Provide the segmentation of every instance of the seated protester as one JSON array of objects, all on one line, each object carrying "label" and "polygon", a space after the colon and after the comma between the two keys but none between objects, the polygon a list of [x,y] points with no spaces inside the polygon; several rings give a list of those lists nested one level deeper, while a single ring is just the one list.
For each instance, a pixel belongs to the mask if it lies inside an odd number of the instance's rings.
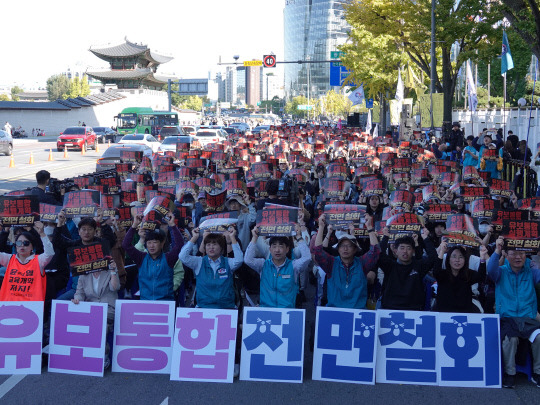
[{"label": "seated protester", "polygon": [[406,236],[397,238],[395,242],[395,253],[397,257],[397,262],[383,252],[380,254],[378,265],[384,274],[382,298],[382,309],[417,310],[423,310],[425,302],[425,294],[424,277],[433,268],[437,255],[433,242],[429,238],[429,231],[424,227],[421,236],[423,240],[427,256],[420,259],[414,258],[415,248],[415,243],[412,237]]},{"label": "seated protester", "polygon": [[[184,276],[184,269],[181,261],[177,260],[173,268],[173,291],[176,292],[180,286],[183,280]],[[146,246],[146,237],[148,232],[140,228],[139,233],[139,241],[135,244],[135,248],[139,251],[144,253],[148,253]],[[164,232],[162,228],[159,233]],[[157,235],[151,235],[152,237]],[[156,234],[156,232],[153,233]]]},{"label": "seated protester", "polygon": [[226,232],[231,240],[234,258],[225,257],[227,250],[226,237],[222,234],[204,232],[203,237],[204,257],[192,256],[193,248],[199,239],[200,233],[198,227],[193,230],[192,237],[181,250],[178,257],[184,265],[192,269],[196,279],[196,291],[197,307],[204,308],[210,308],[231,309],[236,308],[236,302],[233,273],[243,264],[243,254],[236,239],[236,230],[232,227]]},{"label": "seated protester", "polygon": [[487,267],[488,275],[496,285],[495,295],[496,305],[496,312],[501,316],[501,332],[504,373],[502,386],[506,388],[513,388],[515,384],[516,364],[515,359],[519,338],[528,339],[531,343],[533,362],[533,368],[532,381],[540,388],[540,323],[538,319],[537,297],[535,291],[535,285],[540,282],[540,269],[531,268],[531,260],[526,258],[525,252],[516,250],[507,250],[505,263],[500,267],[499,263],[504,245],[504,237],[497,238],[495,251],[489,259]]},{"label": "seated protester", "polygon": [[132,225],[126,234],[122,246],[125,251],[133,260],[137,266],[141,300],[174,300],[174,274],[173,270],[180,250],[184,242],[179,230],[175,224],[174,215],[170,214],[166,217],[172,238],[170,252],[164,253],[163,249],[166,242],[166,233],[157,227],[155,231],[149,231],[146,233],[145,246],[147,253],[139,251],[133,246],[132,241],[137,228],[141,225],[142,218],[141,214],[135,217]]},{"label": "seated protester", "polygon": [[[115,303],[118,298],[118,291],[120,288],[120,282],[115,262],[111,261],[108,269],[93,273],[79,276],[79,279],[76,292],[72,302],[76,304],[80,302],[96,302],[108,304],[107,317],[107,333],[112,333],[115,315]],[[104,361],[104,370],[110,366],[110,359],[109,355],[110,349],[108,342],[106,342],[106,347]]]},{"label": "seated protester", "polygon": [[[489,257],[487,249],[484,245],[480,247],[480,263],[478,271],[472,270],[469,266],[469,256],[465,248],[458,246],[448,249],[447,243],[442,241],[437,251],[438,255],[433,274],[437,282],[437,294],[435,311],[442,312],[475,313],[480,312],[478,307],[473,303],[472,285],[483,282],[486,276],[486,262]],[[446,253],[446,257],[443,269],[443,260]]]},{"label": "seated protester", "polygon": [[331,256],[322,249],[325,224],[325,214],[319,217],[319,228],[315,242],[314,255],[317,262],[327,275],[327,292],[328,302],[327,306],[334,307],[362,309],[366,307],[367,297],[367,284],[373,284],[376,277],[376,265],[379,258],[380,249],[376,233],[373,227],[373,220],[370,216],[366,221],[371,245],[370,250],[361,257],[355,256],[359,248],[354,237],[344,232],[338,241],[338,256]]},{"label": "seated protester", "polygon": [[54,251],[51,243],[45,233],[43,223],[39,222],[34,222],[34,228],[38,233],[41,239],[45,252],[37,256],[34,251],[36,244],[35,237],[30,233],[25,231],[18,235],[15,242],[16,250],[16,254],[0,253],[0,266],[6,266],[6,271],[5,276],[0,289],[0,301],[44,301],[46,293],[46,284],[45,267],[54,255]]},{"label": "seated protester", "polygon": [[292,260],[287,257],[291,249],[288,236],[277,236],[271,237],[269,242],[270,248],[270,256],[266,259],[256,257],[257,252],[258,226],[252,230],[252,238],[250,243],[246,252],[245,263],[259,274],[261,278],[260,287],[260,306],[264,307],[285,308],[295,308],[297,295],[299,291],[299,275],[306,270],[311,260],[311,255],[307,244],[301,235],[300,227],[297,224],[295,238],[298,243],[299,257]]},{"label": "seated protester", "polygon": [[243,198],[240,195],[232,194],[227,197],[227,201],[225,202],[225,206],[228,211],[236,211],[239,213],[237,225],[238,235],[238,241],[240,242],[242,251],[246,250],[249,243],[251,226],[255,225],[256,217],[256,211],[254,203],[250,203],[249,197],[246,193]]},{"label": "seated protester", "polygon": [[[69,248],[76,247],[83,245],[88,245],[95,242],[104,242],[108,243],[110,247],[114,246],[116,239],[111,227],[107,225],[101,229],[102,238],[97,237],[98,222],[93,218],[87,217],[79,219],[77,227],[80,239],[71,239],[69,230],[66,225],[67,219],[63,209],[58,216],[57,226],[54,230],[52,239],[52,243],[59,256],[59,261],[64,259],[67,267],[67,252]],[[73,298],[77,288],[78,276],[72,277],[72,288],[68,291],[56,299],[69,300]],[[59,262],[58,266],[65,265]]]}]

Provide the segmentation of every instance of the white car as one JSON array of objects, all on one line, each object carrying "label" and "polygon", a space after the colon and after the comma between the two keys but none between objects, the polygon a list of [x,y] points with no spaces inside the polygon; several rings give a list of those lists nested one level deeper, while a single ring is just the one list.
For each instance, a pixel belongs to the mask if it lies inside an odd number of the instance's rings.
[{"label": "white car", "polygon": [[224,142],[227,138],[227,134],[224,130],[220,129],[208,129],[199,129],[193,137],[193,140],[197,140],[203,147],[207,144],[212,143]]},{"label": "white car", "polygon": [[158,152],[161,154],[166,151],[171,151],[175,152],[177,148],[177,146],[176,148],[177,143],[186,143],[191,144],[191,143],[194,138],[190,136],[171,136],[166,138],[165,138],[159,147]]},{"label": "white car", "polygon": [[151,148],[153,152],[157,152],[159,147],[161,143],[153,136],[149,134],[141,134],[135,133],[137,134],[130,134],[123,136],[119,143],[120,144],[130,144],[145,145]]}]

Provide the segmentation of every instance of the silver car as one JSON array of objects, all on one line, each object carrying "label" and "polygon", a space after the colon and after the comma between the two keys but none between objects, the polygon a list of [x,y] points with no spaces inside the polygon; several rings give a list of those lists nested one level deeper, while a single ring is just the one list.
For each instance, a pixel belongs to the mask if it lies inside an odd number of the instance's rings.
[{"label": "silver car", "polygon": [[0,153],[4,153],[7,156],[11,156],[13,151],[13,139],[11,135],[5,131],[1,130],[0,131]]}]

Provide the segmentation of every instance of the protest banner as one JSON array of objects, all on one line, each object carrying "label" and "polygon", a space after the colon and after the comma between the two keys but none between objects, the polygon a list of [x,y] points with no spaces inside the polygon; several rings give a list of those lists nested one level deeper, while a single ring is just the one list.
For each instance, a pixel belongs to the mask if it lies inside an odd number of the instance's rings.
[{"label": "protest banner", "polygon": [[94,242],[87,245],[83,245],[68,248],[68,261],[73,276],[77,276],[101,271],[108,270],[110,264],[112,259],[110,255],[110,247],[107,242],[104,240],[100,242]]},{"label": "protest banner", "polygon": [[489,189],[491,195],[502,196],[500,197],[510,198],[513,194],[512,186],[510,181],[506,181],[501,179],[495,179],[491,178],[490,181],[490,185]]},{"label": "protest banner", "polygon": [[529,212],[522,210],[512,210],[494,209],[491,224],[493,226],[496,233],[500,233],[503,228],[503,221],[507,220],[514,221],[525,221],[529,220]]},{"label": "protest banner", "polygon": [[107,318],[107,303],[89,302],[81,302],[77,304],[67,301],[53,300],[52,305],[49,347],[49,360],[48,371],[51,372],[103,377]]},{"label": "protest banner", "polygon": [[131,214],[131,207],[128,206],[118,207],[118,216],[117,223],[118,227],[124,228],[128,228],[132,226],[133,222]]},{"label": "protest banner", "polygon": [[479,198],[485,197],[485,196],[489,195],[489,187],[476,187],[470,186],[466,187],[461,185],[457,190],[457,194],[464,199],[465,202],[469,202]]},{"label": "protest banner", "polygon": [[484,148],[481,157],[487,161],[497,161],[499,158],[498,152],[496,149],[492,149]]},{"label": "protest banner", "polygon": [[292,236],[295,229],[295,225],[298,221],[298,210],[294,208],[290,207],[268,208],[266,207],[257,212],[257,218],[256,223],[259,228],[259,236]]},{"label": "protest banner", "polygon": [[98,191],[90,190],[83,190],[79,191],[75,191],[69,192],[64,195],[64,200],[63,207],[66,218],[90,216],[94,216],[97,210],[100,206],[100,194]]},{"label": "protest banner", "polygon": [[523,221],[503,220],[503,224],[501,233],[504,238],[504,250],[516,250],[531,253],[537,253],[540,249],[540,222],[534,221]]},{"label": "protest banner", "polygon": [[126,205],[130,205],[133,201],[138,201],[137,193],[136,190],[131,190],[129,191],[122,191],[121,194],[121,198],[122,204]]},{"label": "protest banner", "polygon": [[336,179],[324,178],[326,179],[321,179],[321,188],[324,189],[324,195],[326,199],[333,200],[337,200],[342,199],[344,194],[345,188],[345,181]]},{"label": "protest banner", "polygon": [[202,232],[207,231],[211,233],[222,233],[227,231],[231,226],[236,227],[238,220],[237,218],[218,218],[206,219],[209,217],[204,217],[199,226],[199,228]]},{"label": "protest banner", "polygon": [[453,214],[453,208],[451,204],[427,204],[426,209],[424,215],[429,222],[442,222],[446,223],[446,220],[448,216]]},{"label": "protest banner", "polygon": [[252,179],[267,179],[271,178],[272,173],[271,166],[266,162],[262,162],[258,163],[255,163],[251,165],[251,175]]},{"label": "protest banner", "polygon": [[312,379],[316,380],[333,381],[375,385],[375,366],[376,360],[377,334],[376,311],[325,307],[318,306],[316,318]]},{"label": "protest banner", "polygon": [[101,199],[100,206],[102,210],[103,217],[104,219],[113,218],[117,215],[117,208],[119,208],[121,204],[121,197],[120,192],[116,194],[101,194]]},{"label": "protest banner", "polygon": [[327,178],[330,178],[345,179],[348,177],[347,168],[345,165],[333,163],[327,166]]},{"label": "protest banner", "polygon": [[206,193],[206,199],[208,210],[209,211],[223,211],[227,195],[227,190],[222,191],[222,192],[215,194]]},{"label": "protest banner", "polygon": [[196,199],[199,193],[199,187],[195,182],[191,181],[180,181],[176,186],[176,194],[183,192],[185,196],[185,194],[190,194]]},{"label": "protest banner", "polygon": [[181,308],[177,308],[172,354],[170,379],[174,381],[196,381],[232,383],[234,370],[238,311],[223,309]]},{"label": "protest banner", "polygon": [[244,307],[243,319],[240,376],[241,380],[299,383],[303,381],[305,309],[280,308]]},{"label": "protest banner", "polygon": [[145,301],[117,300],[115,307],[115,316],[112,365],[112,372],[148,373],[159,374],[170,374],[171,364],[174,327],[175,303],[171,301]]},{"label": "protest banner", "polygon": [[121,150],[120,153],[120,159],[122,163],[139,163],[142,161],[143,155],[143,151]]},{"label": "protest banner", "polygon": [[456,232],[465,234],[473,237],[477,237],[478,222],[477,218],[473,218],[466,214],[452,214],[447,217],[446,226],[446,232]]},{"label": "protest banner", "polygon": [[247,193],[247,189],[246,185],[243,181],[239,180],[226,180],[223,184],[222,189],[227,191],[227,196],[235,194],[236,195],[244,195]]},{"label": "protest banner", "polygon": [[5,301],[0,303],[0,375],[14,375],[41,374],[42,366],[42,348],[44,305],[44,301],[21,301],[11,302]]},{"label": "protest banner", "polygon": [[207,178],[202,177],[195,180],[194,179],[194,183],[199,187],[199,192],[203,191],[207,193],[210,193],[215,187],[215,180],[208,178]]},{"label": "protest banner", "polygon": [[412,213],[398,213],[386,220],[386,228],[387,226],[390,233],[389,240],[392,242],[399,237],[404,236],[411,236],[414,234],[420,235],[423,226],[421,218],[417,215]]},{"label": "protest banner", "polygon": [[390,205],[395,208],[400,208],[406,211],[411,211],[414,205],[415,197],[413,193],[409,191],[405,190],[399,190],[399,189],[392,192],[390,196],[389,201]]},{"label": "protest banner", "polygon": [[480,177],[477,169],[473,166],[464,166],[462,169],[462,175],[463,181],[474,180],[478,180]]},{"label": "protest banner", "polygon": [[391,166],[392,170],[392,172],[397,173],[407,173],[411,172],[411,159],[404,157],[402,158],[396,158],[393,162]]},{"label": "protest banner", "polygon": [[437,202],[441,200],[441,199],[438,188],[435,184],[431,184],[422,188],[422,198],[424,202],[433,202],[433,200],[437,201]]},{"label": "protest banner", "polygon": [[349,228],[349,224],[353,224],[357,228],[358,228],[365,223],[366,205],[346,204],[326,204],[324,207],[324,211],[326,223],[333,226],[335,230],[344,230]]},{"label": "protest banner", "polygon": [[34,221],[39,219],[40,211],[39,199],[37,195],[23,195],[19,196],[0,196],[0,217],[3,225],[33,225]]},{"label": "protest banner", "polygon": [[498,201],[496,201],[490,198],[478,198],[480,199],[473,200],[470,204],[470,208],[471,216],[480,220],[485,219],[491,220],[494,211],[499,205]]},{"label": "protest banner", "polygon": [[62,209],[62,206],[53,205],[44,203],[39,203],[40,221],[45,222],[57,222],[59,213]]}]

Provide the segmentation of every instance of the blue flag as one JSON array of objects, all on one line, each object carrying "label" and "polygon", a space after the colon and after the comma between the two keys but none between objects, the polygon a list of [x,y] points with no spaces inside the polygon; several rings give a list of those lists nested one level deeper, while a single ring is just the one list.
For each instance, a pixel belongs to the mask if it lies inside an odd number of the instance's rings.
[{"label": "blue flag", "polygon": [[514,67],[513,61],[508,41],[507,35],[505,31],[503,31],[502,49],[501,60],[501,75],[504,75],[506,72]]}]

